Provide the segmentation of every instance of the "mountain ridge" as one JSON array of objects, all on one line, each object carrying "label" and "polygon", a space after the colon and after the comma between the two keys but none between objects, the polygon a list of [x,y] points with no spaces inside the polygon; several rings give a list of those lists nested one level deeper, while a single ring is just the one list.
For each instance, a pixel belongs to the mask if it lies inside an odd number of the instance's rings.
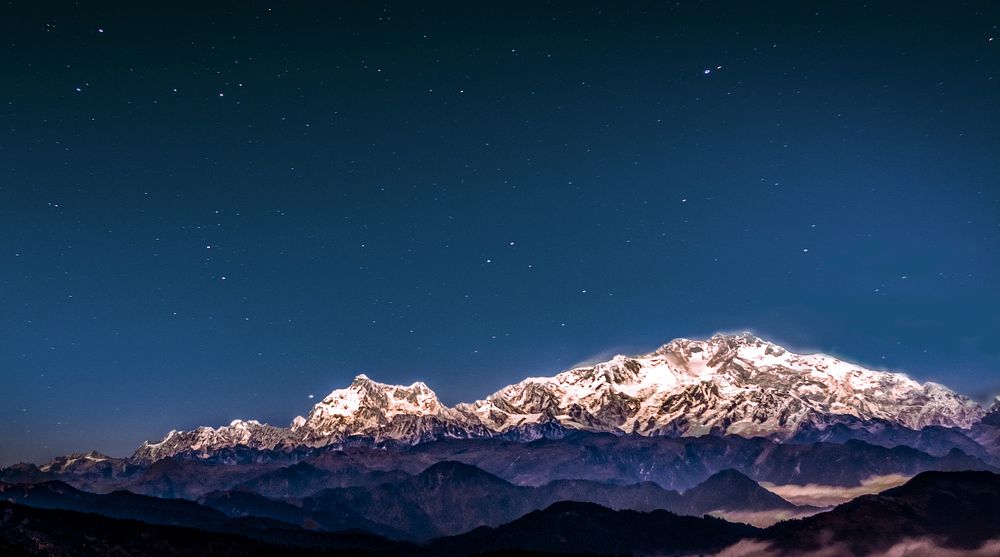
[{"label": "mountain ridge", "polygon": [[691,436],[722,434],[791,440],[804,431],[820,437],[827,431],[882,423],[909,430],[938,427],[968,430],[989,415],[979,404],[935,382],[920,383],[902,374],[872,370],[823,354],[799,355],[749,333],[735,335],[717,334],[706,340],[675,339],[651,352],[636,356],[617,355],[608,361],[567,370],[550,377],[531,377],[503,388],[481,400],[448,407],[421,381],[408,386],[382,384],[360,373],[347,388],[336,389],[285,428],[248,420],[235,420],[227,426],[171,432],[158,443],[143,442],[130,460],[145,463],[190,450],[208,456],[223,448],[242,446],[266,450],[304,446],[318,447],[360,440],[373,443],[392,442],[412,445],[437,439],[507,437],[518,440],[532,440],[573,430],[654,436]]}]

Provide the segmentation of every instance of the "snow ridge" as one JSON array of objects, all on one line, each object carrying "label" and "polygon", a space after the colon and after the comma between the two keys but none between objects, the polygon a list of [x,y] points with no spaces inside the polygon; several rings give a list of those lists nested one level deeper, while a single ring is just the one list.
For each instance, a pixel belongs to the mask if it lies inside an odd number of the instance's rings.
[{"label": "snow ridge", "polygon": [[268,449],[284,446],[322,446],[360,439],[414,444],[440,438],[489,437],[527,431],[517,438],[532,438],[532,429],[552,425],[569,429],[632,434],[692,436],[722,434],[790,439],[803,429],[822,430],[840,423],[882,421],[917,430],[930,425],[968,429],[983,419],[985,412],[977,403],[936,383],[919,383],[902,374],[870,370],[825,354],[797,354],[748,333],[736,335],[717,334],[706,340],[676,339],[647,354],[632,357],[621,355],[596,365],[568,370],[551,377],[534,377],[506,387],[478,401],[446,408],[426,384],[386,385],[359,374],[347,388],[332,391],[305,416],[296,417],[287,429],[239,419],[220,429],[204,427],[188,432],[171,431],[160,443],[143,443],[132,459],[148,461],[190,450],[206,456],[221,448],[240,446]]}]

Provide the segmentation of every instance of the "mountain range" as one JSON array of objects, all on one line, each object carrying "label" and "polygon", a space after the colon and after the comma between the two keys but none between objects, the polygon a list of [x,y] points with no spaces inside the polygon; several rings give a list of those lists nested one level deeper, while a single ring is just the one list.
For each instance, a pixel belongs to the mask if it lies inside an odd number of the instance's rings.
[{"label": "mountain range", "polygon": [[[426,384],[386,385],[360,375],[346,388],[335,390],[285,428],[243,419],[218,428],[172,431],[158,443],[144,443],[126,459],[90,452],[62,456],[40,465],[23,463],[0,469],[0,553],[15,555],[283,555],[469,555],[486,552],[497,555],[590,554],[765,556],[907,554],[894,544],[913,544],[926,554],[989,554],[1000,546],[996,515],[1000,467],[1000,399],[988,409],[936,383],[920,384],[900,374],[866,369],[823,354],[800,355],[748,334],[714,336],[706,340],[675,340],[646,355],[625,356],[543,377],[528,378],[477,401],[446,407]],[[870,527],[875,524],[889,534],[880,538]]]},{"label": "mountain range", "polygon": [[[445,407],[429,387],[420,382],[407,386],[382,384],[359,374],[348,387],[332,392],[286,428],[240,419],[219,428],[201,427],[191,431],[170,431],[162,441],[142,443],[130,460],[146,464],[182,452],[207,456],[232,447],[272,450],[364,443],[373,444],[395,443],[411,445],[441,439],[499,438],[526,441],[579,431],[650,436],[698,437],[704,435],[733,435],[795,441],[882,439],[932,450],[940,442],[962,445],[961,435],[972,439],[974,427],[997,414],[935,382],[919,383],[901,374],[867,369],[824,354],[798,355],[748,333],[733,335],[717,334],[706,340],[675,339],[650,353],[632,357],[619,355],[606,362],[561,372],[552,377],[528,378],[477,401]],[[984,450],[980,443],[968,441],[962,449],[973,452]]]}]

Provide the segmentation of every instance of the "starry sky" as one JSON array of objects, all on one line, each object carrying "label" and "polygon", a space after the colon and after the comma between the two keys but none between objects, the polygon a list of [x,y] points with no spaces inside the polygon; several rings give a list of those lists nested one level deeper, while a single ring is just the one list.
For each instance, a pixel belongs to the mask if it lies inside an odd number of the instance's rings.
[{"label": "starry sky", "polygon": [[0,9],[0,465],[93,449],[120,456],[170,430],[254,418],[281,426],[360,372],[387,383],[426,381],[447,404],[479,398],[509,383],[615,354],[646,352],[673,338],[748,330],[798,351],[822,350],[862,364],[944,383],[981,401],[1000,391],[1000,42],[1000,4],[993,2],[455,2],[58,4],[24,1]]}]

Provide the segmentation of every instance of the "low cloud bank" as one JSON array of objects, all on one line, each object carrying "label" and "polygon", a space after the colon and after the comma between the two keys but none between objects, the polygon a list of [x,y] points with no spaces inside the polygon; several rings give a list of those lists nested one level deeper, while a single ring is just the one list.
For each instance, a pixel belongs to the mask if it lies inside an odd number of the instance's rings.
[{"label": "low cloud bank", "polygon": [[760,482],[761,486],[776,494],[795,505],[808,505],[818,507],[832,507],[846,502],[863,495],[874,494],[903,484],[913,476],[893,474],[892,475],[874,476],[864,480],[859,486],[849,487],[815,484],[798,485],[792,484],[778,485],[767,482]]},{"label": "low cloud bank", "polygon": [[766,528],[780,521],[799,518],[803,518],[827,510],[825,509],[815,508],[817,509],[793,510],[755,511],[726,511],[720,510],[712,511],[707,514],[732,522],[737,522],[752,525],[761,528]]},{"label": "low cloud bank", "polygon": [[[921,538],[903,540],[884,551],[867,554],[863,557],[997,557],[1000,553],[1000,538],[987,541],[977,549],[959,549],[944,547],[929,539]],[[712,557],[842,557],[855,555],[843,544],[833,544],[812,552],[781,551],[775,548],[769,543],[756,540],[743,540]]]}]

